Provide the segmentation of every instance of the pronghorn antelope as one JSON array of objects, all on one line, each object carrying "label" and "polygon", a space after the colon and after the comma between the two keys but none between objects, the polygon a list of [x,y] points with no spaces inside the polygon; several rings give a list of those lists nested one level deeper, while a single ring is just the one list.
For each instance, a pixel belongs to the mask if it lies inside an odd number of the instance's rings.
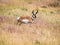
[{"label": "pronghorn antelope", "polygon": [[36,19],[36,15],[38,12],[38,10],[36,11],[33,10],[32,12],[32,16],[31,17],[29,16],[23,16],[17,17],[17,23],[19,24],[26,23],[30,23],[34,22],[34,19]]}]

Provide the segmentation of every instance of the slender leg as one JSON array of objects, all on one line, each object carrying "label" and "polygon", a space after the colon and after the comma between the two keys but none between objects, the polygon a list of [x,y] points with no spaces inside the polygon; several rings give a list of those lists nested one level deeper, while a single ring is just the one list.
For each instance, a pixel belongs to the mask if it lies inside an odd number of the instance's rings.
[{"label": "slender leg", "polygon": [[19,25],[23,24],[21,23],[23,22],[19,22]]}]

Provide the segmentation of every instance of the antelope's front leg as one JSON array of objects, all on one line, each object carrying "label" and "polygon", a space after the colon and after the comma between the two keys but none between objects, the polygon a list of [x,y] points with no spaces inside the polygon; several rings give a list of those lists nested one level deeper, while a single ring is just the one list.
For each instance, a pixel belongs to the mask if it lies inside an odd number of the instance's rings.
[{"label": "antelope's front leg", "polygon": [[22,22],[18,20],[17,19],[17,24],[20,25],[22,24]]}]

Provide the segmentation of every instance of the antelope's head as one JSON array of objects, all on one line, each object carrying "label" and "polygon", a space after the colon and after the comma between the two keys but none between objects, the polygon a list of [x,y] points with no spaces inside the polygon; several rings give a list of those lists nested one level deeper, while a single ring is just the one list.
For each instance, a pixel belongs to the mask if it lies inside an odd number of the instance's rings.
[{"label": "antelope's head", "polygon": [[32,13],[32,18],[33,20],[36,19],[36,15],[38,12],[38,10],[36,11],[33,10]]}]

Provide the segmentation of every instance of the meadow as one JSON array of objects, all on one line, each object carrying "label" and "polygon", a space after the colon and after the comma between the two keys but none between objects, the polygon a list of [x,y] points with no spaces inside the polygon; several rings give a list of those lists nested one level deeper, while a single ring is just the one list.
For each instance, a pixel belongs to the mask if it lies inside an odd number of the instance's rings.
[{"label": "meadow", "polygon": [[[51,2],[49,0],[43,1],[42,0],[40,5],[40,0],[29,0],[31,1],[27,0],[8,0],[4,1],[4,0],[3,1],[1,0],[0,3],[0,45],[60,45],[60,7],[51,7],[47,6],[47,5],[46,1]],[[23,24],[19,25],[17,23],[17,17],[19,16],[23,16],[21,15],[26,16],[30,16],[32,15],[31,11],[32,13],[32,10],[36,9],[38,10],[37,18],[34,20],[34,23]]]}]

